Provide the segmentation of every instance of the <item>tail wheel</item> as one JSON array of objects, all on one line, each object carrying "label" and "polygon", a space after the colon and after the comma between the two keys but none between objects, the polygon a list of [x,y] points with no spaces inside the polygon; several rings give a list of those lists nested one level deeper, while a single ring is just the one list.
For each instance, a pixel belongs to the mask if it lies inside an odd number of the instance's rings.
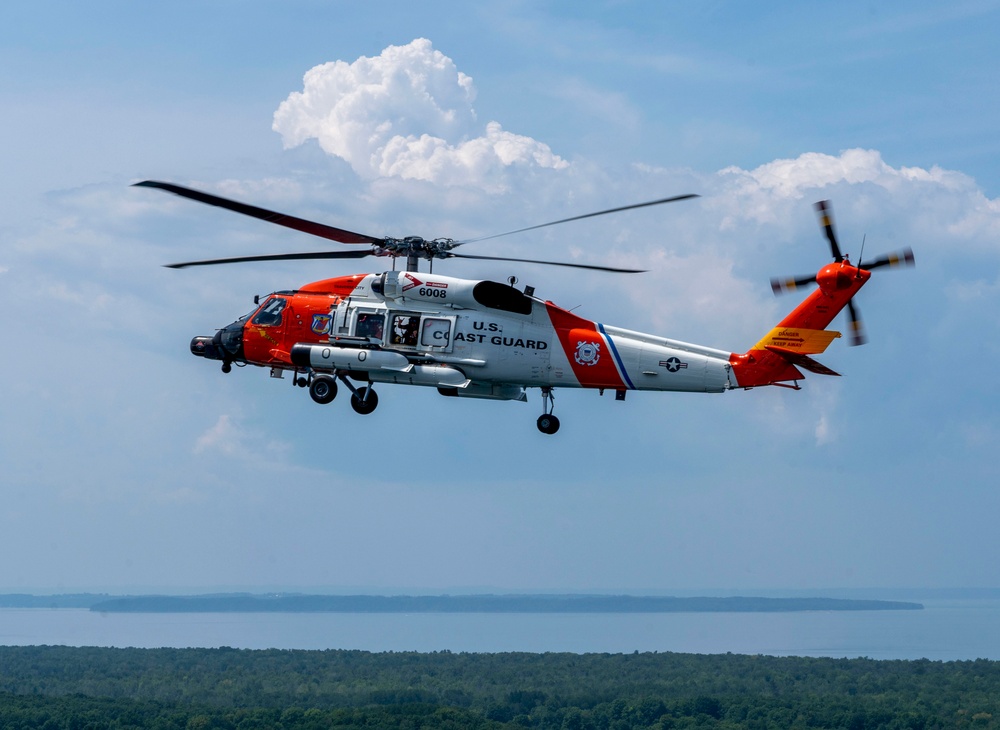
[{"label": "tail wheel", "polygon": [[338,391],[336,380],[328,376],[321,375],[314,377],[309,387],[309,392],[311,397],[316,403],[323,404],[328,404],[334,400]]},{"label": "tail wheel", "polygon": [[537,427],[542,433],[550,435],[556,433],[561,425],[558,418],[551,414],[544,414],[537,419]]},{"label": "tail wheel", "polygon": [[361,387],[351,398],[351,405],[354,411],[362,415],[366,415],[371,413],[378,407],[378,395],[374,390],[368,387]]}]

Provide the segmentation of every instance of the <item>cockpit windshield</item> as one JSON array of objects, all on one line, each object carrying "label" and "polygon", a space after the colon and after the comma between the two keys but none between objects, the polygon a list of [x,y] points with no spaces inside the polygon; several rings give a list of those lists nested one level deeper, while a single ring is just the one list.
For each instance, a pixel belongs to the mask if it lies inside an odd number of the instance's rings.
[{"label": "cockpit windshield", "polygon": [[274,296],[268,299],[253,318],[252,324],[262,326],[276,326],[281,324],[282,312],[286,306],[287,302],[284,298]]},{"label": "cockpit windshield", "polygon": [[258,308],[256,306],[255,308],[238,318],[235,322],[241,323],[245,323],[250,320],[251,317],[257,312]]}]

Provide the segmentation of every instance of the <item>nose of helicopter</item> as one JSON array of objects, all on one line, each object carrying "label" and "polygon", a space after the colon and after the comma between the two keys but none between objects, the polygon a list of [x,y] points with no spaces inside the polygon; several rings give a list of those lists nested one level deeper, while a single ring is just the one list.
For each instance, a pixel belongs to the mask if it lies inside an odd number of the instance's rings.
[{"label": "nose of helicopter", "polygon": [[213,360],[220,360],[227,364],[236,361],[241,362],[245,361],[243,346],[243,332],[244,320],[238,320],[217,331],[214,336],[195,336],[190,343],[190,349],[193,355]]},{"label": "nose of helicopter", "polygon": [[192,354],[207,359],[218,360],[222,359],[219,349],[215,343],[213,342],[214,338],[210,336],[196,336],[191,340],[190,349]]}]

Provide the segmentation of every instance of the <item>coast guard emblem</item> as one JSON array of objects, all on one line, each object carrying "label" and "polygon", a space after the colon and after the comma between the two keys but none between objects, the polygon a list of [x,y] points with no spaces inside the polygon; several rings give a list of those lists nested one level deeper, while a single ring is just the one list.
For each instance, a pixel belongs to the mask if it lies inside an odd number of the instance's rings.
[{"label": "coast guard emblem", "polygon": [[581,341],[578,342],[574,358],[578,364],[590,366],[596,365],[600,357],[600,343],[596,342],[591,342]]},{"label": "coast guard emblem", "polygon": [[331,315],[327,314],[314,314],[312,320],[311,331],[317,335],[328,334],[329,332],[331,321]]}]

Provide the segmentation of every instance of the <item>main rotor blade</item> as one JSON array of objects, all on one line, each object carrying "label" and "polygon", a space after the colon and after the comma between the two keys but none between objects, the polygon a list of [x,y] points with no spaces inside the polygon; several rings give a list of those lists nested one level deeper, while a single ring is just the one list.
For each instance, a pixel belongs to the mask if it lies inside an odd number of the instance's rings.
[{"label": "main rotor blade", "polygon": [[818,213],[820,218],[820,223],[823,228],[829,242],[834,261],[838,263],[843,261],[843,256],[837,242],[832,220],[832,212],[829,206],[829,201],[817,201],[814,206]]},{"label": "main rotor blade", "polygon": [[869,270],[885,266],[895,267],[898,266],[915,266],[915,260],[913,252],[911,248],[908,247],[900,251],[884,255],[870,261],[859,264],[859,268]]},{"label": "main rotor blade", "polygon": [[354,250],[352,251],[336,251],[263,255],[235,257],[207,260],[202,260],[163,265],[167,268],[178,269],[197,266],[266,261],[337,259],[357,259],[377,254],[370,250]]},{"label": "main rotor blade", "polygon": [[[456,245],[479,242],[514,234],[538,229],[563,223],[619,212],[700,197],[696,194],[686,194],[677,196],[595,212],[563,219],[479,238],[471,239],[457,243]],[[540,262],[544,264],[553,262]]]},{"label": "main rotor blade", "polygon": [[262,220],[337,242],[351,244],[379,244],[384,240],[369,236],[253,206],[181,186],[169,183],[150,180],[146,180],[133,185],[164,190],[186,198],[210,205],[219,207]]},{"label": "main rotor blade", "polygon": [[527,259],[481,255],[461,254],[449,252],[443,258],[457,258],[489,260],[520,262],[568,267],[620,273],[645,273],[647,270],[639,270],[593,265]]}]

